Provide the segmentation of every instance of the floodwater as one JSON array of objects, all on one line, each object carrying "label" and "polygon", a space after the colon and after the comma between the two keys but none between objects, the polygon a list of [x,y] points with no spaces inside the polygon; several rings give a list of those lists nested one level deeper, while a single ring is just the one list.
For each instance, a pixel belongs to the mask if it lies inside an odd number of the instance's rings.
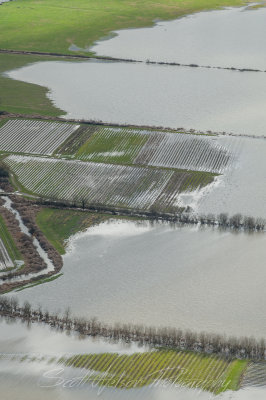
[{"label": "floodwater", "polygon": [[27,363],[17,363],[13,361],[4,361],[0,360],[0,379],[1,395],[6,400],[12,399],[30,400],[34,400],[38,399],[43,400],[94,400],[98,399],[107,400],[190,400],[198,399],[201,400],[260,400],[265,399],[265,389],[258,389],[254,388],[238,391],[240,392],[230,392],[217,396],[196,390],[177,387],[173,387],[169,384],[159,383],[155,386],[139,389],[132,389],[128,390],[99,387],[89,383],[85,383],[81,381],[85,374],[83,371],[67,368],[61,372],[58,366],[43,364],[35,362]]},{"label": "floodwater", "polygon": [[[266,100],[266,72],[245,72],[211,69],[115,62],[107,62],[90,60],[79,62],[41,62],[6,73],[11,78],[48,87],[50,91],[49,96],[58,107],[66,111],[66,117],[100,120],[115,123],[126,123],[177,128],[233,132],[239,134],[265,136],[266,116],[265,110]],[[265,19],[266,9],[261,8],[248,11],[244,8],[231,8],[222,11],[204,12],[169,22],[161,22],[153,28],[121,31],[118,37],[97,44],[94,49],[99,53],[127,56],[127,51],[132,50],[132,57],[143,59],[148,58],[162,60],[176,60],[182,62],[228,66],[266,68],[265,37]]]},{"label": "floodwater", "polygon": [[68,251],[64,258],[63,276],[53,282],[28,289],[18,293],[19,301],[28,300],[36,306],[40,303],[45,305],[50,310],[64,310],[69,304],[74,315],[96,316],[101,320],[112,323],[118,321],[161,326],[170,326],[237,335],[253,335],[260,337],[265,334],[266,322],[264,307],[266,299],[264,284],[266,279],[265,260],[266,235],[262,233],[243,233],[207,228],[172,226],[168,223],[157,223],[125,221],[114,221],[103,223],[73,237],[69,244]]},{"label": "floodwater", "polygon": [[108,40],[102,40],[90,49],[98,55],[146,61],[147,60],[153,61],[174,62],[185,64],[194,63],[205,66],[248,68],[266,70],[266,55],[265,51],[266,41],[266,26],[265,22],[266,14],[266,8],[253,8],[251,4],[249,7],[233,8],[197,13],[172,21],[160,21],[153,28],[127,29],[115,32],[116,36]]},{"label": "floodwater", "polygon": [[75,333],[69,333],[53,328],[45,324],[23,322],[20,320],[16,320],[9,318],[4,318],[0,317],[0,329],[1,333],[0,340],[0,354],[30,354],[50,356],[61,356],[67,354],[83,354],[109,352],[124,353],[131,354],[135,352],[141,352],[148,349],[148,346],[144,347],[140,347],[134,343],[129,344],[122,342],[113,342],[106,340],[79,335]]},{"label": "floodwater", "polygon": [[[236,393],[229,392],[216,397],[206,392],[189,389],[165,382],[158,382],[149,387],[138,389],[127,390],[98,387],[92,383],[85,383],[83,379],[89,371],[59,366],[56,362],[60,356],[85,353],[111,352],[130,353],[144,350],[135,344],[112,343],[98,339],[89,338],[81,339],[77,334],[68,334],[53,330],[47,326],[36,323],[28,325],[20,321],[0,319],[1,336],[0,341],[0,378],[1,396],[6,400],[12,399],[31,400],[35,399],[48,400],[68,400],[74,398],[78,400],[95,400],[99,398],[118,400],[126,399],[131,400],[151,400],[191,400],[197,398],[201,400],[251,400],[249,399],[260,400],[265,398],[265,389],[259,389],[248,387]],[[28,356],[28,360],[20,360]],[[55,362],[50,358],[54,356]]]},{"label": "floodwater", "polygon": [[266,391],[264,388],[250,388],[236,392],[227,392],[219,396],[215,396],[206,392],[202,392],[191,389],[172,387],[163,383],[157,386],[139,389],[124,390],[120,389],[112,389],[95,387],[91,384],[79,383],[79,382],[85,374],[72,369],[65,370],[54,378],[56,372],[59,373],[58,367],[44,365],[33,362],[29,364],[23,363],[6,362],[0,361],[0,378],[1,394],[5,400],[21,399],[22,400],[34,400],[38,399],[43,400],[96,400],[96,399],[109,400],[196,400],[264,400]]},{"label": "floodwater", "polygon": [[261,136],[265,136],[266,116],[265,110],[266,98],[266,73],[247,72],[166,66],[116,62],[90,61],[74,62],[58,61],[40,62],[12,71],[7,74],[11,78],[48,87],[50,91],[49,96],[56,105],[67,112],[66,118],[80,118],[107,121],[113,123],[128,123],[140,125],[161,126],[176,128],[183,127],[187,129],[192,128],[203,130],[222,131]]},{"label": "floodwater", "polygon": [[236,149],[236,156],[234,160],[221,176],[217,177],[215,183],[205,188],[194,207],[195,211],[199,214],[204,214],[213,213],[217,215],[221,212],[226,212],[230,215],[237,213],[241,213],[246,216],[261,217],[266,219],[266,210],[265,206],[266,200],[266,188],[264,182],[266,182],[265,153],[266,154],[266,139],[256,139],[244,137],[241,138],[221,136],[217,140],[218,144],[228,149]]}]

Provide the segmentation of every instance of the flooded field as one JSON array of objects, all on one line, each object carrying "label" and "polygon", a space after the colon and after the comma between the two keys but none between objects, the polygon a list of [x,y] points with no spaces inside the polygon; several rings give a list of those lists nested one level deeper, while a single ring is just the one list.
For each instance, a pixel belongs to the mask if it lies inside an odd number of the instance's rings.
[{"label": "flooded field", "polygon": [[196,211],[200,214],[227,212],[231,215],[235,213],[241,213],[245,215],[251,215],[255,217],[261,217],[266,218],[266,211],[265,207],[266,195],[265,185],[263,183],[266,179],[265,157],[266,145],[266,140],[246,138],[220,137],[218,141],[221,145],[228,146],[228,148],[238,146],[238,154],[234,163],[222,176],[218,177],[216,183],[209,188],[206,188],[203,196],[201,196],[195,207]]},{"label": "flooded field", "polygon": [[171,385],[157,383],[157,385],[152,387],[140,389],[120,389],[100,388],[92,384],[86,384],[80,380],[83,376],[82,371],[76,371],[69,368],[60,373],[54,365],[45,365],[34,362],[28,364],[3,361],[0,360],[0,379],[1,393],[6,396],[5,399],[37,400],[37,398],[41,400],[69,400],[74,398],[78,400],[94,400],[98,399],[109,400],[168,400],[174,400],[178,399],[187,400],[193,400],[196,398],[200,400],[249,400],[251,395],[253,400],[261,400],[265,398],[265,390],[251,390],[249,389],[238,392],[229,392],[220,396],[216,396],[196,390],[179,387],[171,387]]},{"label": "flooded field", "polygon": [[186,64],[194,63],[205,66],[248,68],[266,70],[266,62],[265,45],[266,29],[265,22],[266,8],[254,8],[254,4],[246,7],[203,12],[190,15],[174,21],[158,21],[154,27],[148,28],[123,30],[115,32],[116,36],[108,40],[99,41],[96,45],[91,48],[98,55],[140,60],[144,61],[148,60],[153,61],[174,62]]},{"label": "flooded field", "polygon": [[[265,25],[266,9],[251,4],[245,7],[204,12],[167,22],[158,21],[154,27],[116,32],[111,39],[99,41],[91,48],[97,55],[140,60],[136,62],[106,61],[94,59],[83,61],[43,61],[5,73],[9,78],[49,88],[49,97],[57,107],[67,112],[65,117],[113,123],[202,130],[209,136],[194,136],[181,133],[119,131],[120,137],[127,136],[128,142],[123,143],[115,137],[119,128],[108,128],[94,139],[92,146],[61,153],[64,160],[47,158],[75,132],[80,126],[53,123],[28,121],[24,130],[20,121],[9,122],[1,128],[4,137],[1,151],[43,154],[42,158],[15,154],[7,156],[6,163],[25,188],[52,198],[56,190],[71,201],[77,193],[77,184],[95,201],[102,196],[104,205],[122,203],[121,196],[127,207],[144,203],[145,210],[173,179],[169,168],[210,172],[217,174],[204,189],[194,185],[193,190],[180,192],[174,199],[175,205],[191,207],[191,211],[199,215],[224,213],[266,218],[265,160],[266,148],[266,82]],[[52,281],[5,295],[16,295],[21,305],[28,300],[34,308],[62,315],[69,306],[73,316],[98,319],[111,324],[118,322],[160,327],[171,327],[224,335],[264,337],[266,329],[265,256],[266,232],[225,229],[200,225],[182,226],[178,224],[112,218],[73,236],[68,240],[61,276]],[[266,394],[265,365],[250,364],[240,390],[216,395],[183,387],[158,383],[141,389],[108,388],[81,382],[83,365],[93,369],[83,354],[111,353],[128,354],[149,351],[151,347],[78,336],[77,332],[67,333],[36,323],[28,324],[10,319],[0,319],[0,388],[5,399],[40,400],[98,399],[185,400],[263,400]],[[82,354],[82,364],[69,363],[58,372],[58,356]],[[35,245],[46,266],[45,272],[53,272],[54,266],[35,238]],[[194,361],[198,354],[185,352],[189,360],[184,366],[193,366],[188,376],[193,376],[200,362]],[[106,137],[115,143],[114,148],[104,149],[99,145]],[[18,212],[13,210],[23,233],[30,234]],[[123,170],[137,172],[130,174],[123,193]],[[134,375],[147,363],[147,358],[134,365]],[[142,171],[150,167],[150,175],[141,181]],[[37,355],[25,362],[17,355]],[[57,132],[58,138],[47,136],[53,129]],[[70,50],[78,50],[78,43],[72,43]],[[46,355],[54,356],[54,361],[48,362]],[[12,208],[8,198],[4,198],[7,207]],[[50,175],[52,169],[56,174],[53,182]],[[161,63],[178,63],[187,65],[165,65]],[[6,255],[0,241],[0,254]],[[40,137],[35,138],[37,129],[41,131]],[[238,69],[255,69],[259,71],[242,71]],[[137,194],[142,186],[146,192]],[[123,166],[119,157],[125,157]],[[210,131],[221,133],[212,136]],[[112,181],[118,186],[115,192]]]},{"label": "flooded field", "polygon": [[[225,131],[241,134],[264,136],[266,120],[264,109],[265,99],[266,72],[245,72],[172,66],[154,65],[90,60],[83,62],[41,62],[7,73],[11,78],[48,87],[50,91],[49,96],[56,105],[67,112],[67,117],[100,120],[115,123],[126,123],[156,126],[193,128],[201,130]],[[266,69],[265,43],[264,38],[266,8],[250,8],[232,8],[220,11],[204,12],[169,22],[160,22],[153,28],[120,31],[118,37],[100,42],[92,49],[99,54],[145,60],[165,61],[224,67]]]},{"label": "flooded field", "polygon": [[158,385],[150,388],[126,390],[124,389],[114,389],[104,388],[100,389],[90,384],[78,383],[83,375],[78,372],[71,369],[66,371],[58,377],[52,379],[45,376],[53,377],[52,366],[40,365],[38,363],[24,364],[0,361],[0,367],[1,375],[0,379],[1,393],[4,394],[6,399],[36,400],[37,398],[41,400],[69,400],[74,398],[78,400],[94,400],[98,399],[109,400],[174,400],[178,399],[183,400],[192,400],[196,399],[203,400],[264,400],[266,391],[262,388],[249,388],[235,392],[230,392],[215,396],[208,393],[186,388]]},{"label": "flooded field", "polygon": [[56,105],[67,112],[66,117],[107,121],[111,123],[128,123],[140,125],[161,126],[176,128],[182,127],[187,129],[192,128],[200,130],[224,131],[252,135],[264,136],[266,122],[265,109],[264,105],[266,101],[265,89],[266,83],[266,73],[246,72],[241,73],[233,71],[154,65],[90,60],[79,62],[42,62],[9,72],[8,76],[15,79],[44,86],[50,89],[49,96]]},{"label": "flooded field", "polygon": [[257,389],[250,384],[246,384],[239,392],[226,392],[219,396],[215,396],[210,393],[205,393],[198,389],[190,389],[181,386],[176,383],[157,381],[153,382],[149,387],[128,389],[102,387],[93,382],[85,382],[86,375],[89,371],[82,368],[75,368],[58,364],[60,355],[69,356],[91,352],[95,354],[102,353],[117,353],[126,355],[149,350],[147,346],[140,348],[134,344],[112,343],[98,339],[81,338],[74,334],[68,335],[37,323],[31,324],[0,319],[1,336],[0,341],[0,382],[1,392],[5,399],[18,398],[24,400],[40,398],[40,399],[67,400],[74,397],[79,400],[94,400],[98,398],[107,399],[127,399],[132,400],[143,399],[170,400],[178,398],[185,400],[191,400],[196,397],[202,400],[229,400],[233,399],[246,400],[252,394],[252,399],[260,400],[265,393],[263,388]]},{"label": "flooded field", "polygon": [[50,310],[64,310],[66,306],[70,305],[74,315],[96,316],[101,320],[108,322],[118,321],[140,323],[147,325],[170,326],[238,335],[255,335],[259,337],[265,334],[266,322],[264,312],[265,297],[264,284],[266,275],[264,262],[266,237],[264,233],[237,233],[215,229],[201,229],[188,227],[178,228],[165,223],[152,225],[148,222],[138,222],[114,221],[110,223],[104,223],[76,236],[70,241],[67,253],[64,257],[63,276],[53,282],[19,292],[18,296],[21,301],[28,300],[36,306],[42,302]]}]

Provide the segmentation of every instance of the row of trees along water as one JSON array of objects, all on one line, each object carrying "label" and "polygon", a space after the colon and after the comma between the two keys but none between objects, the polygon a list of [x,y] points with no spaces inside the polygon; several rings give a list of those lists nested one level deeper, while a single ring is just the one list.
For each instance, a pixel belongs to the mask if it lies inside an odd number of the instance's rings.
[{"label": "row of trees along water", "polygon": [[260,217],[245,216],[240,213],[237,213],[231,216],[227,213],[221,213],[217,215],[211,213],[199,215],[192,213],[192,209],[188,206],[186,208],[180,207],[168,207],[167,212],[159,205],[152,205],[147,211],[138,209],[128,208],[111,207],[99,202],[90,202],[86,196],[74,196],[71,201],[58,199],[54,196],[48,200],[40,196],[36,202],[41,205],[56,206],[59,208],[79,208],[95,212],[108,212],[120,215],[139,216],[154,219],[161,219],[184,224],[196,224],[212,226],[218,226],[224,228],[230,228],[238,230],[244,229],[251,231],[264,231],[266,224],[266,220]]},{"label": "row of trees along water", "polygon": [[57,313],[52,314],[47,311],[43,311],[41,307],[37,309],[33,309],[30,303],[26,301],[23,306],[19,306],[18,298],[14,297],[10,297],[0,296],[0,315],[15,318],[19,318],[29,322],[35,321],[48,324],[52,327],[62,330],[75,331],[83,335],[94,336],[98,336],[116,341],[121,340],[128,343],[133,342],[137,342],[141,345],[146,344],[156,347],[160,347],[173,348],[221,355],[226,357],[246,359],[263,360],[265,359],[266,344],[264,339],[257,340],[253,337],[243,337],[239,338],[235,337],[203,332],[197,333],[191,331],[167,327],[148,327],[141,325],[125,324],[117,323],[110,325],[100,322],[95,317],[90,319],[72,317],[69,307],[62,316]]}]

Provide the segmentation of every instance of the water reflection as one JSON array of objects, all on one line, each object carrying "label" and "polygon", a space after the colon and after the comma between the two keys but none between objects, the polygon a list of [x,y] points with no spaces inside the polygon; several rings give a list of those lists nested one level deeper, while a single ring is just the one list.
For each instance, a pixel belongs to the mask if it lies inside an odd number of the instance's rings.
[{"label": "water reflection", "polygon": [[155,386],[129,390],[98,387],[94,384],[86,383],[82,380],[82,371],[70,368],[65,368],[63,372],[59,372],[59,367],[54,364],[49,365],[45,363],[35,362],[23,362],[9,361],[0,359],[0,379],[1,395],[5,399],[37,400],[37,398],[43,400],[68,400],[74,398],[78,400],[94,400],[99,399],[108,400],[112,399],[117,400],[123,399],[134,400],[190,400],[194,399],[205,400],[264,400],[266,392],[265,388],[250,388],[236,392],[226,392],[220,395],[216,396],[209,393],[196,390],[179,387],[160,382]]},{"label": "water reflection", "polygon": [[119,341],[113,341],[106,339],[96,338],[85,336],[81,336],[75,333],[62,332],[61,330],[52,329],[48,325],[36,323],[29,323],[7,318],[0,318],[0,353],[21,354],[33,354],[55,355],[59,356],[68,353],[72,354],[112,352],[131,354],[135,352],[141,352],[149,350],[148,346],[141,347],[134,343],[126,343]]},{"label": "water reflection", "polygon": [[[153,224],[147,230],[147,224],[135,226],[135,222],[114,221],[105,223],[73,238],[68,252],[64,257],[63,276],[58,280],[20,292],[18,296],[21,301],[28,299],[33,304],[45,303],[48,309],[63,311],[67,305],[71,306],[73,314],[90,317],[95,315],[103,321],[112,323],[117,321],[170,326],[230,334],[264,336],[266,321],[264,317],[265,292],[264,285],[266,274],[264,263],[266,238],[264,233],[247,234],[208,228],[174,227],[166,223]],[[123,235],[117,234],[120,228]]]}]

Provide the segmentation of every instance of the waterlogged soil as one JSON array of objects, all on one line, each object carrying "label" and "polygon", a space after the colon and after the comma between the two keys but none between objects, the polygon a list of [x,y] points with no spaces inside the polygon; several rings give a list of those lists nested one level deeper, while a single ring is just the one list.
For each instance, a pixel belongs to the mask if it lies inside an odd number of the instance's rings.
[{"label": "waterlogged soil", "polygon": [[117,321],[141,323],[146,325],[169,326],[237,335],[254,335],[258,337],[264,336],[266,325],[264,314],[265,295],[264,284],[266,278],[265,263],[266,234],[262,233],[251,234],[207,228],[197,228],[172,226],[166,223],[151,224],[147,222],[112,221],[101,224],[73,237],[69,244],[68,251],[64,258],[63,276],[52,282],[19,292],[18,297],[21,302],[28,300],[36,306],[40,303],[45,304],[49,310],[64,310],[69,304],[74,315],[96,316],[101,320],[112,323]]},{"label": "waterlogged soil", "polygon": [[116,36],[108,40],[99,41],[96,45],[91,48],[97,55],[146,61],[147,60],[161,62],[175,62],[185,64],[196,64],[206,66],[246,68],[266,70],[265,40],[266,36],[266,27],[265,23],[266,13],[266,8],[255,8],[251,5],[247,7],[225,9],[193,14],[174,21],[159,21],[153,28],[128,29],[115,32]]}]

